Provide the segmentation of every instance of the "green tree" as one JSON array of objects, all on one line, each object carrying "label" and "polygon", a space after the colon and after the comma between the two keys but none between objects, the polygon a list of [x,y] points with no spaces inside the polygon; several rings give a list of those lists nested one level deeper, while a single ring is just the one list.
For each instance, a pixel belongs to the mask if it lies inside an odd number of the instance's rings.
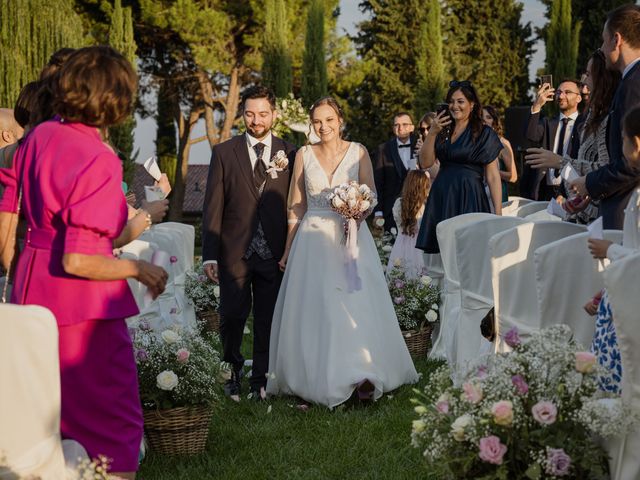
[{"label": "green tree", "polygon": [[[123,8],[120,0],[115,0],[113,7],[110,12],[109,39],[110,45],[121,53],[136,67],[136,44],[134,38],[132,14],[130,7]],[[137,152],[134,153],[134,132],[136,125],[135,117],[132,115],[122,123],[109,129],[109,140],[115,148],[123,164],[123,174],[124,180],[127,184],[132,185],[135,169],[135,161],[137,157]]]},{"label": "green tree", "polygon": [[283,97],[292,91],[292,66],[291,59],[288,52],[288,33],[287,12],[285,0],[268,0],[265,2],[266,22],[265,27],[262,74],[264,83],[273,89],[277,97]]},{"label": "green tree", "polygon": [[21,89],[25,84],[38,78],[40,71],[54,52],[63,47],[76,48],[86,43],[81,19],[74,10],[74,0],[60,0],[53,2],[46,0],[26,0],[18,1],[10,0],[1,2],[0,13],[0,106],[13,106]]},{"label": "green tree", "polygon": [[545,36],[546,55],[545,66],[546,72],[553,75],[556,83],[565,78],[570,78],[574,77],[577,70],[577,62],[581,23],[580,21],[573,22],[571,0],[554,0],[551,6],[550,19],[546,29]]},{"label": "green tree", "polygon": [[305,47],[303,57],[302,75],[301,84],[301,96],[305,104],[309,106],[316,100],[327,94],[327,71],[325,55],[325,42],[324,27],[325,23],[324,14],[324,6],[321,0],[312,0],[308,13],[307,20],[307,29],[305,39]]},{"label": "green tree", "polygon": [[417,58],[417,69],[418,79],[414,105],[416,120],[428,111],[434,111],[435,105],[443,100],[446,91],[445,89],[443,47],[441,27],[441,8],[439,0],[428,0],[425,6],[426,18],[421,26],[419,34]]},{"label": "green tree", "polygon": [[501,109],[516,104],[529,103],[528,92],[530,85],[528,72],[533,42],[530,24],[522,25],[522,3],[512,0],[497,0],[490,2],[482,0],[448,0],[444,9],[445,25],[445,61],[449,79],[472,80],[483,104],[492,104]]},{"label": "green tree", "polygon": [[160,82],[157,104],[157,112],[155,116],[157,126],[156,139],[156,154],[161,171],[166,173],[172,185],[175,183],[177,159],[176,156],[176,137],[175,118],[176,116],[174,111],[175,105],[171,97],[169,82],[165,80]]}]

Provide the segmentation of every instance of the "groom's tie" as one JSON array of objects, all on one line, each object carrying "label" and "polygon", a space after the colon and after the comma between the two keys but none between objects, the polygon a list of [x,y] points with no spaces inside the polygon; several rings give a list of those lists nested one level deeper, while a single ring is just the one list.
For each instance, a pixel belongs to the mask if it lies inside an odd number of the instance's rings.
[{"label": "groom's tie", "polygon": [[254,178],[254,183],[257,189],[259,189],[265,181],[266,177],[266,168],[262,159],[265,147],[265,144],[261,143],[256,143],[253,147],[257,157],[253,172]]}]

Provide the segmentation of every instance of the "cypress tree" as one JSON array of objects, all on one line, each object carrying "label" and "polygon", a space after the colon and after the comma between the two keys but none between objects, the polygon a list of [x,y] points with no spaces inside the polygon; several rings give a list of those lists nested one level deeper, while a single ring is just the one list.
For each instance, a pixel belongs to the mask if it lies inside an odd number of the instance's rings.
[{"label": "cypress tree", "polygon": [[441,27],[441,8],[439,0],[428,0],[425,6],[426,12],[426,17],[420,28],[417,56],[417,66],[418,83],[414,105],[414,109],[416,116],[416,122],[426,111],[435,111],[435,105],[443,100],[445,93],[443,50]]},{"label": "cypress tree", "polygon": [[[123,8],[120,0],[115,0],[111,16],[111,20],[109,30],[109,41],[110,45],[124,55],[132,64],[135,69],[135,57],[136,45],[133,33],[133,21],[130,7]],[[132,114],[129,118],[119,125],[109,128],[109,137],[110,141],[115,148],[123,164],[123,173],[124,181],[130,185],[133,180],[135,164],[135,160],[137,156],[137,152],[133,153],[134,143],[134,130],[136,126],[135,118]]]},{"label": "cypress tree", "polygon": [[546,72],[552,74],[556,85],[562,78],[572,78],[575,74],[577,70],[577,59],[581,25],[580,20],[572,24],[572,9],[571,0],[554,0],[551,6],[551,10],[550,21],[547,27],[545,36],[546,50],[546,57],[545,66]]},{"label": "cypress tree", "polygon": [[78,48],[85,42],[81,20],[74,10],[74,2],[70,0],[58,0],[54,2],[47,0],[4,1],[0,10],[0,106],[13,106],[23,85],[38,78],[40,71],[54,52],[63,47]]},{"label": "cypress tree", "polygon": [[283,97],[292,91],[292,69],[291,58],[288,53],[287,35],[288,30],[286,10],[286,6],[284,0],[267,0],[265,3],[266,21],[264,38],[263,61],[263,66],[262,71],[264,84],[273,89],[277,97]]},{"label": "cypress tree", "polygon": [[309,8],[307,20],[307,29],[305,39],[305,48],[303,55],[301,95],[304,103],[309,107],[316,100],[327,94],[327,72],[325,56],[324,15],[324,6],[321,0],[312,0]]},{"label": "cypress tree", "polygon": [[174,100],[170,97],[170,93],[167,82],[162,80],[158,94],[158,98],[156,120],[157,125],[156,142],[156,154],[161,172],[166,173],[172,185],[175,181],[177,161],[176,140],[176,131],[174,119],[175,115],[174,108]]}]

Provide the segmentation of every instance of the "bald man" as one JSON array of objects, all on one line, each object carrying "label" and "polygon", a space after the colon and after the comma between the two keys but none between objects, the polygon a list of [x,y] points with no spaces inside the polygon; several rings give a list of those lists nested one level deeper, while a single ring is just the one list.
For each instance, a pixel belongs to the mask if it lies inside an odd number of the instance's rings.
[{"label": "bald man", "polygon": [[15,120],[12,109],[4,108],[0,108],[0,148],[16,143],[22,136],[24,132],[23,130]]}]

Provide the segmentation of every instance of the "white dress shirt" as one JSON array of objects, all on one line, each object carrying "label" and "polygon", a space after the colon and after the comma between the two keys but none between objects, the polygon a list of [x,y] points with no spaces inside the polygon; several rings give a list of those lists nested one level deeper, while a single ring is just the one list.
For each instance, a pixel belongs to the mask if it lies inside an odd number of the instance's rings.
[{"label": "white dress shirt", "polygon": [[[553,147],[553,153],[557,152],[558,146],[560,139],[560,134],[562,127],[562,122],[564,118],[568,118],[562,151],[558,154],[562,156],[566,154],[570,144],[574,126],[579,113],[577,111],[568,116],[560,114],[558,127],[555,135]],[[552,185],[559,186],[562,182],[561,176],[555,177],[555,169],[549,168],[546,175],[547,185]]]},{"label": "white dress shirt", "polygon": [[629,64],[625,68],[622,74],[622,78],[625,78],[626,76],[633,67],[634,65],[640,61],[640,57],[634,60]]},{"label": "white dress shirt", "polygon": [[[404,165],[407,170],[411,170],[416,168],[416,159],[412,155],[412,148],[410,148],[411,142],[410,138],[406,143],[401,142],[399,138],[397,138],[398,151],[400,158]],[[400,148],[400,145],[409,145],[409,148],[403,147],[405,148]]]}]

